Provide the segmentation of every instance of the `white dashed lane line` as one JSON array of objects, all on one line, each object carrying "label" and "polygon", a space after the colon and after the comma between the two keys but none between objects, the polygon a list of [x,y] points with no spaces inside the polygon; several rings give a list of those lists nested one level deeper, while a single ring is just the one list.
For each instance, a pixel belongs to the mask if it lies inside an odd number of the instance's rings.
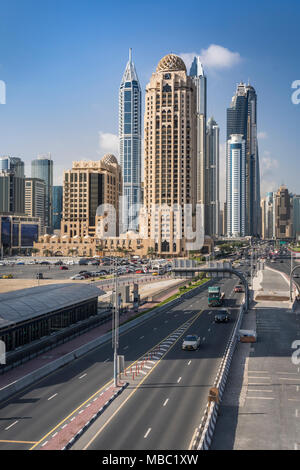
[{"label": "white dashed lane line", "polygon": [[168,404],[169,398],[167,398],[164,403],[163,406],[166,406],[167,402]]},{"label": "white dashed lane line", "polygon": [[48,398],[48,401],[52,399],[59,394],[57,393],[55,393],[55,394]]},{"label": "white dashed lane line", "polygon": [[145,440],[146,439],[151,431],[151,428],[149,428],[144,436]]},{"label": "white dashed lane line", "polygon": [[85,378],[83,377],[87,376],[87,373],[84,374],[78,378],[80,379]]},{"label": "white dashed lane line", "polygon": [[11,427],[18,423],[18,420],[16,421],[4,429],[7,430],[11,428]]}]

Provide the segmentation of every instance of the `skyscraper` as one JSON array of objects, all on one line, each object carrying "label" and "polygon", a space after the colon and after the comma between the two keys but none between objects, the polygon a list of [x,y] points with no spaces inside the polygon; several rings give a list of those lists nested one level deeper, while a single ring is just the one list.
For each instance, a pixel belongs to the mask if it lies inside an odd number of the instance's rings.
[{"label": "skyscraper", "polygon": [[213,236],[217,236],[220,234],[219,219],[220,206],[219,197],[219,127],[214,119],[212,117],[207,121],[206,142],[206,157],[205,180],[205,198],[206,202],[205,207],[205,218],[206,234]]},{"label": "skyscraper", "polygon": [[261,228],[262,228],[261,234],[263,239],[271,239],[275,237],[274,214],[274,201],[273,192],[268,192],[265,197],[261,199],[261,220],[262,224]]},{"label": "skyscraper", "polygon": [[245,228],[246,234],[255,236],[260,234],[261,230],[260,225],[260,185],[259,160],[257,138],[257,97],[254,88],[250,85],[245,85],[242,81],[238,86],[235,94],[232,99],[231,105],[227,110],[227,142],[232,134],[240,134],[245,141],[246,161],[246,224]]},{"label": "skyscraper", "polygon": [[40,156],[36,159],[31,162],[31,177],[40,179],[44,180],[46,184],[45,203],[45,229],[46,233],[52,233],[52,198],[53,176],[53,162],[50,155],[48,156]]},{"label": "skyscraper", "polygon": [[[148,237],[154,240],[154,248],[157,253],[164,256],[185,254],[185,243],[184,236],[185,216],[184,211],[177,213],[177,207],[183,208],[185,204],[190,204],[195,212],[197,193],[196,116],[196,89],[192,78],[187,75],[186,66],[181,58],[173,54],[169,54],[161,59],[146,88],[144,129],[145,149],[144,184],[144,204],[148,212]],[[155,217],[153,219],[153,209],[156,205]]]},{"label": "skyscraper", "polygon": [[63,199],[63,187],[61,186],[53,186],[53,229],[56,230],[60,230],[61,226],[62,215]]},{"label": "skyscraper", "polygon": [[293,213],[292,196],[289,192],[286,186],[283,185],[279,187],[278,191],[274,193],[275,219],[274,223],[275,225],[275,238],[278,239],[293,238]]},{"label": "skyscraper", "polygon": [[226,174],[226,190],[227,230],[227,235],[231,237],[236,237],[245,236],[246,210],[246,184],[245,175],[246,171],[245,148],[245,141],[242,134],[232,134],[227,143]]},{"label": "skyscraper", "polygon": [[25,206],[24,167],[24,163],[20,158],[14,157],[0,157],[0,212],[6,212],[24,214]]},{"label": "skyscraper", "polygon": [[32,217],[40,217],[40,235],[44,234],[45,224],[45,203],[46,185],[45,181],[40,179],[34,178],[25,178],[25,213]]},{"label": "skyscraper", "polygon": [[130,48],[129,55],[129,59],[126,66],[120,86],[119,93],[119,130],[120,152],[120,162],[122,170],[124,203],[122,207],[122,231],[133,230],[138,230],[138,213],[139,209],[138,205],[141,204],[141,89],[135,67],[132,61],[132,54]]},{"label": "skyscraper", "polygon": [[[206,205],[209,204],[206,195],[207,195],[205,186],[206,184],[206,179],[205,170],[207,166],[206,155],[206,119],[207,97],[207,90],[206,79],[201,61],[199,56],[195,56],[190,69],[190,76],[192,77],[196,90],[196,96],[197,144],[197,203]],[[208,226],[209,222],[206,216],[205,218],[205,233],[208,233]]]}]

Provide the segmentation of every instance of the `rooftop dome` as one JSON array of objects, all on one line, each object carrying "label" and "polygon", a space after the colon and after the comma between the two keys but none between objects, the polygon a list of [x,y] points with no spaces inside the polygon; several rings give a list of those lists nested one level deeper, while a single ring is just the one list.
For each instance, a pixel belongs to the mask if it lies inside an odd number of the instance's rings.
[{"label": "rooftop dome", "polygon": [[105,154],[101,160],[104,163],[109,165],[114,164],[118,164],[118,162],[116,158],[113,154]]},{"label": "rooftop dome", "polygon": [[178,56],[174,54],[169,54],[165,56],[159,61],[156,71],[156,72],[171,71],[185,71],[186,73],[186,67],[184,61]]}]

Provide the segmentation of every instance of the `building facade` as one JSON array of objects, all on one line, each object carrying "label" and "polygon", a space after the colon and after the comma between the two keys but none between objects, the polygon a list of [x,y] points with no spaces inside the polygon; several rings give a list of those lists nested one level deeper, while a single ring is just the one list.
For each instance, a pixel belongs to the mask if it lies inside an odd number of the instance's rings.
[{"label": "building facade", "polygon": [[15,253],[19,253],[21,249],[25,251],[33,247],[34,244],[38,239],[40,232],[40,221],[39,217],[31,217],[24,214],[0,213],[0,246],[2,254],[11,255]]},{"label": "building facade", "polygon": [[37,178],[25,178],[25,213],[32,217],[40,217],[40,235],[44,234],[45,228],[45,214],[46,192],[46,186],[45,181]]},{"label": "building facade", "polygon": [[153,242],[155,251],[160,256],[178,256],[185,254],[185,229],[188,218],[183,207],[188,203],[195,214],[197,198],[197,152],[196,89],[193,79],[187,75],[186,66],[181,58],[173,54],[169,54],[161,59],[146,88],[144,127],[144,144],[145,153],[144,176],[144,203],[148,216],[147,233]]},{"label": "building facade", "polygon": [[300,235],[300,195],[293,195],[293,238],[298,239]]},{"label": "building facade", "polygon": [[219,127],[214,119],[212,117],[207,121],[206,140],[206,157],[205,180],[205,202],[206,200],[205,209],[205,226],[206,228],[205,233],[211,236],[216,236],[220,235],[219,212],[220,214],[219,187]]},{"label": "building facade", "polygon": [[252,235],[256,236],[260,235],[261,229],[260,206],[260,179],[259,160],[257,138],[257,96],[255,90],[251,85],[247,85],[241,82],[238,86],[235,94],[232,99],[231,105],[227,110],[227,142],[232,134],[241,134],[245,142],[246,166],[246,172],[245,176],[246,180],[246,223],[245,227],[246,235]]},{"label": "building facade", "polygon": [[242,134],[231,135],[231,136],[227,143],[226,174],[226,212],[227,236],[232,237],[242,237],[246,235],[246,183],[245,176],[246,172],[245,141]]},{"label": "building facade", "polygon": [[0,212],[24,213],[25,209],[25,191],[24,168],[24,163],[20,158],[14,157],[0,157]]},{"label": "building facade", "polygon": [[273,192],[268,192],[265,197],[261,199],[261,207],[262,229],[262,239],[273,239],[275,236],[274,212],[274,201]]},{"label": "building facade", "polygon": [[96,232],[98,216],[97,213],[98,207],[106,204],[114,207],[116,215],[116,230],[118,234],[119,206],[119,200],[122,193],[122,182],[121,169],[115,156],[111,154],[107,154],[100,161],[80,161],[74,162],[71,170],[64,171],[63,204],[63,210],[61,226],[61,234],[66,235],[71,238],[76,236],[80,237],[89,236],[93,238],[96,236]]},{"label": "building facade", "polygon": [[31,177],[40,179],[44,181],[46,186],[45,205],[45,231],[48,233],[52,233],[53,217],[52,199],[53,177],[53,162],[50,155],[48,156],[43,156],[41,155],[31,162]]},{"label": "building facade", "polygon": [[289,192],[286,186],[282,185],[274,195],[275,218],[274,222],[275,228],[275,238],[278,239],[293,239],[293,214],[292,197]]},{"label": "building facade", "polygon": [[60,230],[61,228],[62,215],[63,207],[63,187],[61,186],[53,186],[53,230]]},{"label": "building facade", "polygon": [[208,166],[206,152],[207,147],[206,144],[206,125],[207,103],[207,89],[206,78],[201,61],[199,56],[195,56],[190,69],[190,75],[194,83],[196,91],[196,136],[197,144],[196,142],[197,156],[197,203],[204,205],[205,219],[204,217],[205,225],[205,233],[209,233],[209,223],[207,217],[207,206],[209,202],[207,198],[207,190],[206,185],[207,179],[206,170]]},{"label": "building facade", "polygon": [[120,85],[119,94],[119,132],[120,154],[120,161],[122,169],[123,189],[122,222],[122,232],[129,230],[138,230],[138,215],[141,202],[141,89],[135,67],[132,61],[131,49],[130,48],[129,59]]}]

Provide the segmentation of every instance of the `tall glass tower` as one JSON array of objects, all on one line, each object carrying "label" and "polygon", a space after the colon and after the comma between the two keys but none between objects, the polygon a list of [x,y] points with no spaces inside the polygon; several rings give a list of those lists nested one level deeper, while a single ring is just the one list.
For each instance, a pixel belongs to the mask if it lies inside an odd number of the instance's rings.
[{"label": "tall glass tower", "polygon": [[53,179],[53,162],[50,155],[48,156],[40,156],[36,159],[31,161],[31,178],[38,178],[44,180],[46,184],[45,203],[45,227],[46,233],[52,233],[53,217],[52,201]]},{"label": "tall glass tower", "polygon": [[227,140],[234,134],[241,134],[245,140],[246,160],[246,222],[245,229],[247,235],[252,235],[256,236],[260,234],[261,230],[260,203],[260,183],[259,160],[257,138],[257,96],[254,88],[250,84],[246,85],[242,81],[238,86],[235,94],[232,99],[231,105],[227,110]]},{"label": "tall glass tower", "polygon": [[141,202],[141,89],[135,67],[132,61],[132,52],[130,48],[129,53],[129,59],[126,66],[120,86],[119,93],[119,129],[120,151],[120,163],[122,168],[123,188],[123,194],[124,198],[122,209],[122,231],[133,230],[138,230],[138,217],[139,205]]}]

